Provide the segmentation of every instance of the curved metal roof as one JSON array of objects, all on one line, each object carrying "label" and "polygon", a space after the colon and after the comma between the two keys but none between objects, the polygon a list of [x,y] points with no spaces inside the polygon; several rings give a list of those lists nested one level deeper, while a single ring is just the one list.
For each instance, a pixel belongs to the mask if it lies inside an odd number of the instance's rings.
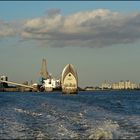
[{"label": "curved metal roof", "polygon": [[76,73],[72,64],[67,64],[63,70],[62,73],[62,81],[63,81],[65,77],[68,73],[72,73],[75,78],[77,79],[77,73]]}]

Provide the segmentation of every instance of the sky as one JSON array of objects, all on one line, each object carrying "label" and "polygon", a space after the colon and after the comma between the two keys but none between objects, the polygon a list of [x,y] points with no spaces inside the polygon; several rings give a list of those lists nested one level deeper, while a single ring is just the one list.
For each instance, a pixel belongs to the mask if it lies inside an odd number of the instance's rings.
[{"label": "sky", "polygon": [[43,58],[47,59],[47,70],[56,78],[60,78],[63,68],[69,63],[73,65],[78,74],[78,82],[80,87],[91,86],[96,86],[107,80],[111,82],[117,82],[121,80],[130,80],[133,82],[140,83],[140,39],[140,14],[139,1],[72,1],[4,1],[0,1],[0,75],[7,75],[10,81],[22,83],[25,81],[29,81],[37,82],[40,76],[41,63]]}]

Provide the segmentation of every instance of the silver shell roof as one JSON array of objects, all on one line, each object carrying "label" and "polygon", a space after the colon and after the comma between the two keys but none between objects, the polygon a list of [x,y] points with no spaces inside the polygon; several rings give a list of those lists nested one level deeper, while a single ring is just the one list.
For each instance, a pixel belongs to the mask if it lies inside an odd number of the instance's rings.
[{"label": "silver shell roof", "polygon": [[77,74],[75,70],[74,69],[73,65],[71,64],[67,64],[64,69],[63,68],[61,80],[63,81],[65,77],[68,73],[72,73],[75,78],[78,79],[77,76]]}]

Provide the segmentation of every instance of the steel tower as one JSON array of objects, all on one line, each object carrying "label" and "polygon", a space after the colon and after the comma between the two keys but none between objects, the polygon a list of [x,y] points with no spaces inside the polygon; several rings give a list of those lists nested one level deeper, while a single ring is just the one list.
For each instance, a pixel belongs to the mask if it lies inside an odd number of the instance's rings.
[{"label": "steel tower", "polygon": [[44,77],[42,78],[47,79],[49,75],[47,69],[47,65],[46,58],[45,60],[43,57],[42,62],[40,73],[41,77]]}]

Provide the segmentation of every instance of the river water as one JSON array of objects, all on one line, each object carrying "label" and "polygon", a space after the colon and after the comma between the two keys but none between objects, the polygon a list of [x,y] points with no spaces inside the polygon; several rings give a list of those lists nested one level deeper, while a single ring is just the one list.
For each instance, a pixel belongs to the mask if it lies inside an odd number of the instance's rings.
[{"label": "river water", "polygon": [[76,95],[62,95],[61,92],[47,93],[36,93],[4,92],[0,92],[0,139],[140,139],[140,91],[97,91],[93,92],[80,92]]}]

